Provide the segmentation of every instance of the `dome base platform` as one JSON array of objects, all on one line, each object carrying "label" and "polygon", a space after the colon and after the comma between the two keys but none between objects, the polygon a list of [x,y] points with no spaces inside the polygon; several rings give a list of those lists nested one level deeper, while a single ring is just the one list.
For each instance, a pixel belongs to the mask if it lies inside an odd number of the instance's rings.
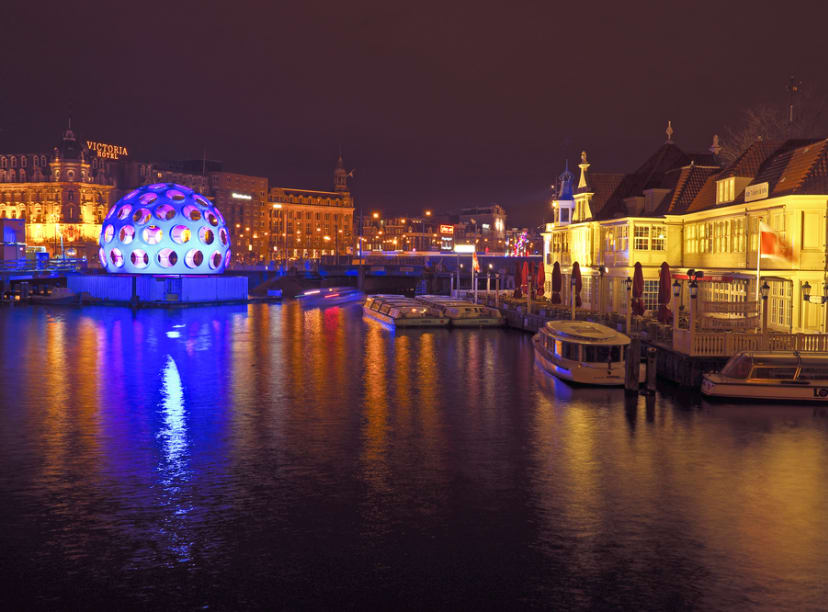
[{"label": "dome base platform", "polygon": [[88,275],[67,275],[67,288],[77,294],[87,293],[93,300],[109,303],[128,305],[186,305],[236,303],[248,301],[248,279],[244,276],[218,275],[169,275],[123,274]]}]

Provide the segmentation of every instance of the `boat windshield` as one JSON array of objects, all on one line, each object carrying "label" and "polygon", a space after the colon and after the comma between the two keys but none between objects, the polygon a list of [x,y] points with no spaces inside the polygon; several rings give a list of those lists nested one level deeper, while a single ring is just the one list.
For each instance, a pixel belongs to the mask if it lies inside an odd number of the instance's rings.
[{"label": "boat windshield", "polygon": [[730,359],[721,371],[721,375],[731,378],[740,379],[744,379],[748,378],[753,364],[753,360],[750,356],[742,354],[743,355],[738,355]]},{"label": "boat windshield", "polygon": [[584,357],[583,361],[588,362],[599,363],[616,362],[621,361],[621,346],[594,346],[586,345],[583,347],[584,351]]}]

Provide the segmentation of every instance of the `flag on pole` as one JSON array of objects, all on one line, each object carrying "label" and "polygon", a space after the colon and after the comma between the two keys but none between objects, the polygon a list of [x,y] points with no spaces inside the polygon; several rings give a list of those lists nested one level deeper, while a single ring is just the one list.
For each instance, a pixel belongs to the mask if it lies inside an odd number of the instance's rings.
[{"label": "flag on pole", "polygon": [[793,249],[778,232],[760,220],[760,250],[761,256],[789,262],[793,262]]},{"label": "flag on pole", "polygon": [[479,273],[480,271],[480,267],[476,252],[473,252],[472,257],[473,268],[474,272]]}]

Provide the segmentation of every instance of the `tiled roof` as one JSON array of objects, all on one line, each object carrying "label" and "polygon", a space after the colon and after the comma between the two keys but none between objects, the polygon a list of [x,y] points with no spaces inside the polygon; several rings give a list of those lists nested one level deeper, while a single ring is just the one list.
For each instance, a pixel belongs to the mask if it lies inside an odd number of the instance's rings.
[{"label": "tiled roof", "polygon": [[623,179],[624,173],[589,173],[589,182],[594,194],[590,202],[590,207],[593,218],[597,218],[611,196]]},{"label": "tiled roof", "polygon": [[600,219],[608,219],[626,216],[627,212],[624,199],[629,197],[642,195],[645,190],[655,188],[664,188],[671,189],[677,185],[680,177],[678,170],[685,166],[689,166],[696,158],[711,166],[716,166],[713,156],[704,154],[691,156],[686,154],[673,143],[665,143],[647,160],[634,173],[626,175],[601,211],[595,218]]},{"label": "tiled roof", "polygon": [[683,212],[694,212],[715,206],[716,198],[716,181],[720,179],[720,174],[712,173],[707,178],[699,190],[688,204]]},{"label": "tiled roof", "polygon": [[677,214],[685,212],[705,185],[709,177],[718,173],[718,169],[713,167],[691,164],[680,169],[678,180],[671,196],[665,199],[663,203],[656,212],[656,214]]},{"label": "tiled roof", "polygon": [[737,176],[740,177],[754,177],[763,163],[776,151],[785,143],[773,141],[756,141],[749,147],[731,164],[721,173],[720,179]]}]

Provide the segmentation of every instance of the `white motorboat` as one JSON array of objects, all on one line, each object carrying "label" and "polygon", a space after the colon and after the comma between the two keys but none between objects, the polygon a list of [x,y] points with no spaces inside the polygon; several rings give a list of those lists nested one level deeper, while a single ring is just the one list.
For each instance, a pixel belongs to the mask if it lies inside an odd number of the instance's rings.
[{"label": "white motorboat", "polygon": [[365,315],[385,323],[399,327],[446,327],[450,320],[432,307],[412,299],[397,295],[372,295],[367,297],[363,306],[363,311]]},{"label": "white motorboat", "polygon": [[[561,379],[582,384],[608,386],[625,384],[626,354],[631,339],[622,333],[600,324],[584,321],[559,320],[547,322],[533,338],[536,358],[545,371]],[[645,373],[644,368],[639,368],[639,382],[643,382]]]},{"label": "white motorboat", "polygon": [[498,310],[485,306],[451,298],[447,296],[431,295],[423,295],[415,297],[415,299],[436,309],[449,318],[451,326],[460,327],[493,327],[502,326],[505,320]]},{"label": "white motorboat", "polygon": [[323,307],[342,304],[359,300],[362,300],[363,296],[362,292],[352,287],[328,287],[326,288],[308,290],[296,296],[296,299],[300,301],[305,307]]},{"label": "white motorboat", "polygon": [[701,391],[706,396],[716,398],[743,399],[798,402],[804,401],[828,403],[828,353],[801,353],[797,351],[776,351],[774,352],[741,352],[730,358],[719,373],[704,373]]}]

